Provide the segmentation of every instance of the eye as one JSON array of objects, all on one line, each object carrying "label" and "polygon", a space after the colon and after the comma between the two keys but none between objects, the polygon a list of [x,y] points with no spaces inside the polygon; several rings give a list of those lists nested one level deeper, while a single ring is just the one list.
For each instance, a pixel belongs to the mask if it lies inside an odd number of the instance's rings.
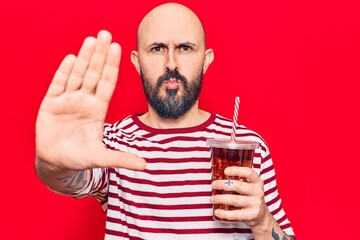
[{"label": "eye", "polygon": [[181,47],[180,45],[180,50],[184,52],[188,52],[193,49],[191,48],[193,47],[191,47],[187,45],[182,45]]},{"label": "eye", "polygon": [[164,47],[158,46],[156,46],[152,48],[151,51],[156,52],[160,52],[164,51]]}]

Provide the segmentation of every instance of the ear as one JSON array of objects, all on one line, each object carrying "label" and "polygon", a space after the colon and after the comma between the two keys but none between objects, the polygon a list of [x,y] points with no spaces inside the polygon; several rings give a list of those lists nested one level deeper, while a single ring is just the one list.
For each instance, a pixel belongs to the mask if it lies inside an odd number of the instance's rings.
[{"label": "ear", "polygon": [[139,61],[138,52],[136,51],[132,51],[131,54],[131,61],[133,64],[138,73],[140,74],[140,65]]},{"label": "ear", "polygon": [[211,49],[207,49],[205,52],[205,59],[203,69],[203,74],[205,74],[205,73],[212,62],[213,62],[214,58],[214,51]]}]

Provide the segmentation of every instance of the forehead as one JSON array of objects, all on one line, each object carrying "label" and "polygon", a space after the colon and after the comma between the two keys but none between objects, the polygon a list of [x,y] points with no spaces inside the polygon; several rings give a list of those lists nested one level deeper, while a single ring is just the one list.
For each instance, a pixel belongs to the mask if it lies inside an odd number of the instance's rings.
[{"label": "forehead", "polygon": [[165,43],[174,42],[174,43],[191,42],[197,45],[204,45],[204,31],[201,23],[197,16],[190,9],[179,7],[164,7],[160,9],[155,9],[145,16],[139,26],[138,33],[138,42],[139,46],[146,46],[156,42],[161,42]]}]

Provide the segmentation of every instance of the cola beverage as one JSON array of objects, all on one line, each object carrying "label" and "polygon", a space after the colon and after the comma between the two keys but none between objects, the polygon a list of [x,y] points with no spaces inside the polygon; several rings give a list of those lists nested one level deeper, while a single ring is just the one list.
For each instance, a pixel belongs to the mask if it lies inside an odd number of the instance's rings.
[{"label": "cola beverage", "polygon": [[[224,183],[229,185],[234,184],[234,180],[242,180],[237,176],[228,176],[224,174],[225,168],[233,166],[244,167],[252,167],[255,150],[259,147],[259,143],[250,141],[233,141],[226,139],[207,139],[207,143],[211,148],[212,175],[212,181],[219,180],[224,180]],[[239,207],[223,204],[213,204],[213,212],[217,209],[230,210],[234,210]],[[213,189],[212,195],[223,194],[240,194],[232,191],[219,190]],[[213,219],[223,221],[230,221],[225,219],[220,219],[213,214]]]}]

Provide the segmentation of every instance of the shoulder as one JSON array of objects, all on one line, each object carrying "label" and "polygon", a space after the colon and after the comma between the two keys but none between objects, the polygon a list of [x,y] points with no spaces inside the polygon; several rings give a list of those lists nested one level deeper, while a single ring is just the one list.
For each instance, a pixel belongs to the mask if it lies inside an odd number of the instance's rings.
[{"label": "shoulder", "polygon": [[133,115],[131,115],[121,120],[114,123],[108,123],[104,124],[103,139],[103,144],[109,149],[114,149],[122,151],[128,151],[128,146],[127,144],[129,139],[131,139],[133,135],[134,129],[137,129],[137,127],[133,120]]},{"label": "shoulder", "polygon": [[127,129],[133,125],[135,124],[133,120],[133,115],[129,115],[121,120],[114,123],[105,123],[104,126],[104,135],[110,134],[112,133],[116,133],[123,130]]}]

